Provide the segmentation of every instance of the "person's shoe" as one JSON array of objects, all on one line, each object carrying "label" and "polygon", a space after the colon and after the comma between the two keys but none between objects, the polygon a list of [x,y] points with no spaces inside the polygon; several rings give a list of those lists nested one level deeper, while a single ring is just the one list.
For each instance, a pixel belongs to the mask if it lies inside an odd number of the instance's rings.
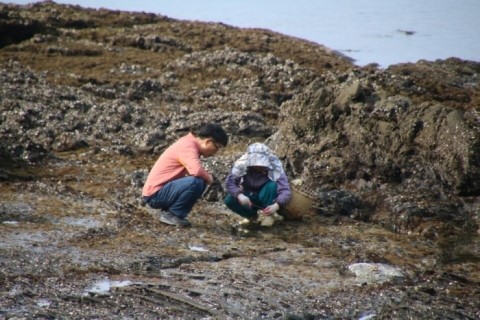
[{"label": "person's shoe", "polygon": [[247,218],[245,218],[238,222],[239,225],[242,226],[246,227],[255,225],[256,224],[260,221],[258,221],[259,212],[261,212],[261,210],[260,209],[257,213],[257,215]]},{"label": "person's shoe", "polygon": [[177,216],[170,212],[161,210],[159,213],[159,217],[160,221],[166,224],[180,226],[184,227],[188,227],[192,225],[191,224],[187,219],[181,218]]},{"label": "person's shoe", "polygon": [[253,225],[256,221],[256,219],[254,220],[246,218],[245,218],[240,221],[237,223],[241,226],[249,226]]},{"label": "person's shoe", "polygon": [[273,216],[274,215],[261,215],[260,217],[259,215],[260,224],[261,226],[266,227],[270,227],[274,225],[275,220]]}]

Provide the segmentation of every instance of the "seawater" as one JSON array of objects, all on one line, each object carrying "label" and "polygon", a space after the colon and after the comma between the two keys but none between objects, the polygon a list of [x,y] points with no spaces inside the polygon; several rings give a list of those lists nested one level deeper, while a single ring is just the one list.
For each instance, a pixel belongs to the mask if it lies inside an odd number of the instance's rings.
[{"label": "seawater", "polygon": [[[85,7],[133,11],[144,11],[168,16],[175,19],[194,20],[209,22],[220,22],[233,26],[245,28],[263,28],[315,42],[337,51],[354,59],[357,65],[376,63],[382,67],[405,62],[416,62],[423,59],[430,61],[455,57],[466,60],[480,61],[480,0],[325,0],[312,1],[308,0],[173,0],[153,1],[147,0],[127,1],[105,0],[59,0],[58,3],[76,4]],[[22,4],[36,1],[17,0],[11,2]]]}]

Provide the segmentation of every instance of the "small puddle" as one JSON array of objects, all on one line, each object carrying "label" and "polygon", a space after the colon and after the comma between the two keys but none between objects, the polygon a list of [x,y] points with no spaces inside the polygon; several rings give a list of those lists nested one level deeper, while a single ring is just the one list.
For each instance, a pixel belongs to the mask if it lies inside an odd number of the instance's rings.
[{"label": "small puddle", "polygon": [[102,280],[96,281],[92,286],[86,289],[84,295],[106,295],[112,288],[116,288],[129,286],[133,284],[133,282],[129,280],[115,281],[113,281],[108,279],[104,279]]},{"label": "small puddle", "polygon": [[42,307],[49,307],[51,305],[51,301],[50,300],[41,298],[41,299],[36,300],[37,306]]},{"label": "small puddle", "polygon": [[16,248],[20,247],[24,248],[28,248],[33,251],[36,249],[35,244],[49,242],[49,233],[42,231],[23,231],[21,232],[9,233],[8,235],[4,235],[0,236],[0,248]]},{"label": "small puddle", "polygon": [[72,226],[88,228],[97,228],[102,226],[103,222],[99,221],[98,219],[92,218],[91,217],[85,218],[66,217],[61,219],[61,223],[66,224]]},{"label": "small puddle", "polygon": [[13,225],[18,225],[18,221],[3,221],[2,223],[4,224]]},{"label": "small puddle", "polygon": [[29,204],[22,202],[7,202],[9,203],[4,203],[0,204],[0,213],[4,214],[5,215],[28,215],[35,211],[33,209]]}]

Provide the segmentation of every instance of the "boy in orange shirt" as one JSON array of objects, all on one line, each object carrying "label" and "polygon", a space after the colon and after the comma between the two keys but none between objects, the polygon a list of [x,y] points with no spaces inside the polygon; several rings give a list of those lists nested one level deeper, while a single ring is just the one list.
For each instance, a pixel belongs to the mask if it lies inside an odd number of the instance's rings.
[{"label": "boy in orange shirt", "polygon": [[159,209],[159,220],[167,224],[186,227],[191,225],[187,217],[193,206],[202,195],[207,185],[213,183],[213,176],[202,167],[200,156],[211,157],[228,144],[228,136],[220,125],[211,123],[203,127],[195,134],[191,132],[174,143],[163,152],[150,171],[143,188],[142,193],[144,201],[152,208]]}]

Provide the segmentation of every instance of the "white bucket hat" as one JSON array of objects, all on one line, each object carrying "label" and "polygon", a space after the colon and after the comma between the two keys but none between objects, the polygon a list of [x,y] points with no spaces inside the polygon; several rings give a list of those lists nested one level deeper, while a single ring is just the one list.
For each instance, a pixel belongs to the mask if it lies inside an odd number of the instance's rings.
[{"label": "white bucket hat", "polygon": [[282,164],[278,157],[270,151],[270,150],[265,144],[259,143],[255,143],[248,146],[247,152],[240,157],[235,163],[232,170],[232,174],[237,177],[244,176],[247,172],[247,168],[251,166],[261,166],[265,167],[269,169],[268,176],[273,181],[277,181],[280,176],[284,171],[283,170]]}]

